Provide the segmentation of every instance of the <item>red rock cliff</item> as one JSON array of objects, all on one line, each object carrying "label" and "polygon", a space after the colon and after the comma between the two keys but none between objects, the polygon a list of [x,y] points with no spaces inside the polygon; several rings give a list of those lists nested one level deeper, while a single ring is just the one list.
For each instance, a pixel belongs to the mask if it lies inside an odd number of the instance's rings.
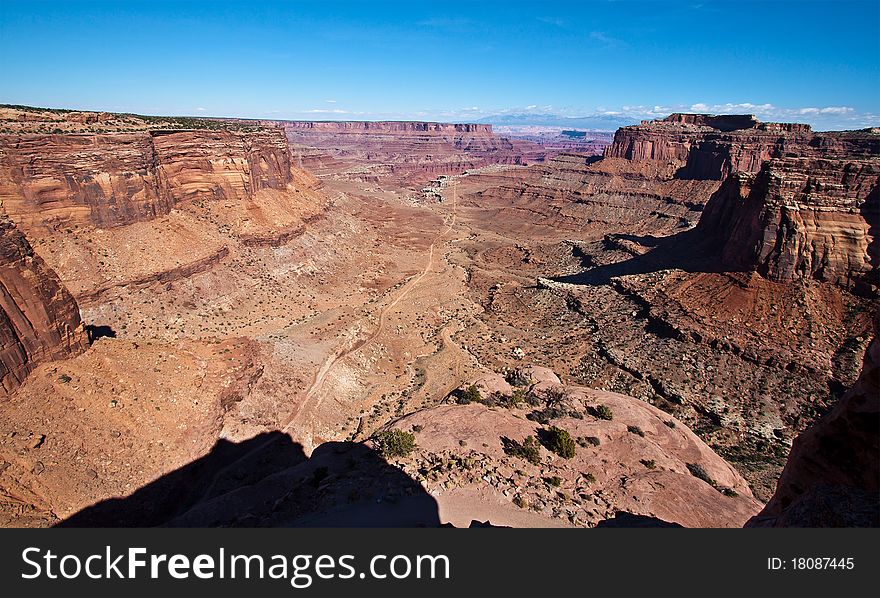
[{"label": "red rock cliff", "polygon": [[243,198],[262,188],[282,188],[292,182],[290,155],[283,132],[279,129],[263,129],[252,132],[242,133],[222,130],[178,131],[144,131],[110,134],[0,135],[0,200],[5,211],[15,222],[56,228],[74,223],[111,227],[149,219],[168,212],[176,203],[195,198]]},{"label": "red rock cliff", "polygon": [[33,250],[25,238],[7,218],[0,220],[0,395],[4,395],[17,388],[30,371],[39,363],[75,355],[87,347],[87,339],[81,322],[77,304],[61,283],[57,276]]},{"label": "red rock cliff", "polygon": [[878,260],[878,220],[880,216],[880,160],[845,160],[802,158],[784,158],[766,161],[759,173],[737,173],[728,180],[709,202],[697,228],[715,240],[720,250],[722,266],[731,270],[756,270],[766,278],[778,281],[811,278],[865,291],[875,290]]},{"label": "red rock cliff", "polygon": [[864,157],[880,155],[880,136],[869,131],[857,131],[841,133],[814,133],[808,125],[792,123],[762,123],[750,115],[724,115],[674,114],[669,117],[655,121],[645,121],[639,125],[620,128],[615,135],[614,142],[606,150],[605,156],[636,161],[654,161],[673,165],[677,169],[675,178],[721,180],[733,172],[758,172],[765,160],[789,156],[830,157]]}]

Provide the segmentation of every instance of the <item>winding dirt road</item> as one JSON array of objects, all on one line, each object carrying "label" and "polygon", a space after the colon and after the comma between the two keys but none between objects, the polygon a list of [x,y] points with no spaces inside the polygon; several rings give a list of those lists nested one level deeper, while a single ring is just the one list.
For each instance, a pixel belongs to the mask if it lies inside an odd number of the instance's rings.
[{"label": "winding dirt road", "polygon": [[[424,278],[433,269],[435,246],[455,228],[457,217],[457,196],[456,183],[453,179],[453,206],[451,218],[444,229],[429,246],[428,258],[422,271],[408,281],[394,299],[380,310],[377,328],[368,336],[359,340],[350,347],[344,346],[329,356],[318,371],[300,406],[280,430],[288,434],[304,412],[319,407],[323,399],[319,394],[314,405],[309,404],[321,388],[326,377],[332,369],[339,361],[356,353],[376,339],[384,330],[386,315],[400,303]],[[206,489],[200,496],[197,502],[208,499],[222,474],[238,464],[263,450],[277,440],[273,437],[226,465],[215,473]]]}]

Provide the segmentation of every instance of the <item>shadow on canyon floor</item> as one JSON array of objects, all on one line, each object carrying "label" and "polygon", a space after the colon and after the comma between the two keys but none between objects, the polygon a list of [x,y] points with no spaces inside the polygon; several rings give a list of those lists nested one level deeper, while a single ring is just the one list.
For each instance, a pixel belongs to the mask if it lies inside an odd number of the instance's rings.
[{"label": "shadow on canyon floor", "polygon": [[221,438],[208,454],[147,484],[127,497],[108,499],[86,508],[59,523],[59,527],[253,527],[276,526],[342,527],[435,527],[440,525],[438,504],[418,483],[365,444],[346,442],[329,442],[321,445],[307,458],[302,447],[280,432],[269,432],[236,444]]},{"label": "shadow on canyon floor", "polygon": [[556,282],[590,286],[608,285],[612,278],[620,276],[651,273],[669,269],[675,269],[690,272],[717,272],[730,271],[730,268],[722,268],[716,252],[697,229],[692,229],[666,237],[656,237],[652,235],[641,236],[625,234],[606,235],[605,243],[611,245],[618,241],[634,243],[649,249],[646,253],[615,263],[595,266],[580,273],[550,278]]}]

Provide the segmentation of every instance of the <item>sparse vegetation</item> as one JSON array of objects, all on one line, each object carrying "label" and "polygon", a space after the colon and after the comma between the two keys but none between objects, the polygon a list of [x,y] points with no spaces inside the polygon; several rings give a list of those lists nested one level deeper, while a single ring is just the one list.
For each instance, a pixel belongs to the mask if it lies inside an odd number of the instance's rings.
[{"label": "sparse vegetation", "polygon": [[655,460],[651,459],[649,460],[643,459],[639,461],[648,469],[652,470],[656,468],[656,464]]},{"label": "sparse vegetation", "polygon": [[532,385],[533,381],[529,373],[521,368],[515,368],[508,371],[505,375],[505,379],[511,386],[522,387]]},{"label": "sparse vegetation", "polygon": [[716,486],[716,483],[711,477],[708,473],[701,465],[694,463],[688,463],[687,466],[688,469],[692,475],[714,487]]},{"label": "sparse vegetation", "polygon": [[520,458],[536,465],[541,462],[540,445],[536,438],[530,435],[524,439],[522,443],[506,438],[502,438],[505,454]]},{"label": "sparse vegetation", "polygon": [[589,410],[590,414],[597,418],[609,421],[613,420],[613,413],[611,409],[603,404],[596,407],[591,407]]},{"label": "sparse vegetation", "polygon": [[569,459],[575,456],[576,450],[576,444],[574,440],[567,431],[553,425],[547,432],[547,448],[561,457]]},{"label": "sparse vegetation", "polygon": [[407,457],[415,448],[415,438],[414,434],[397,429],[393,429],[379,432],[374,436],[374,440],[377,444],[380,452],[385,458],[400,457]]},{"label": "sparse vegetation", "polygon": [[560,487],[563,481],[561,477],[557,476],[552,476],[544,479],[546,483],[553,487]]},{"label": "sparse vegetation", "polygon": [[628,432],[637,435],[641,437],[644,437],[645,435],[644,431],[639,427],[634,425],[628,425],[627,428]]},{"label": "sparse vegetation", "polygon": [[471,385],[463,391],[460,396],[458,402],[461,404],[469,404],[475,402],[481,402],[482,398],[481,393],[479,389],[476,385]]}]

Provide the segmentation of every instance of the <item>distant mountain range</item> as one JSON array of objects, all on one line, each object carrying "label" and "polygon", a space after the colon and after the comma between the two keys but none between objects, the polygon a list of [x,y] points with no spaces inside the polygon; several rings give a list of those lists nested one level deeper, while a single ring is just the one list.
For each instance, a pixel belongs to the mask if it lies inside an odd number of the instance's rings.
[{"label": "distant mountain range", "polygon": [[568,117],[552,114],[542,114],[525,113],[521,114],[503,114],[488,116],[478,120],[475,122],[509,126],[522,125],[564,127],[574,129],[584,129],[606,131],[614,131],[620,127],[640,123],[639,119],[624,116],[612,115],[600,115],[577,117]]}]

